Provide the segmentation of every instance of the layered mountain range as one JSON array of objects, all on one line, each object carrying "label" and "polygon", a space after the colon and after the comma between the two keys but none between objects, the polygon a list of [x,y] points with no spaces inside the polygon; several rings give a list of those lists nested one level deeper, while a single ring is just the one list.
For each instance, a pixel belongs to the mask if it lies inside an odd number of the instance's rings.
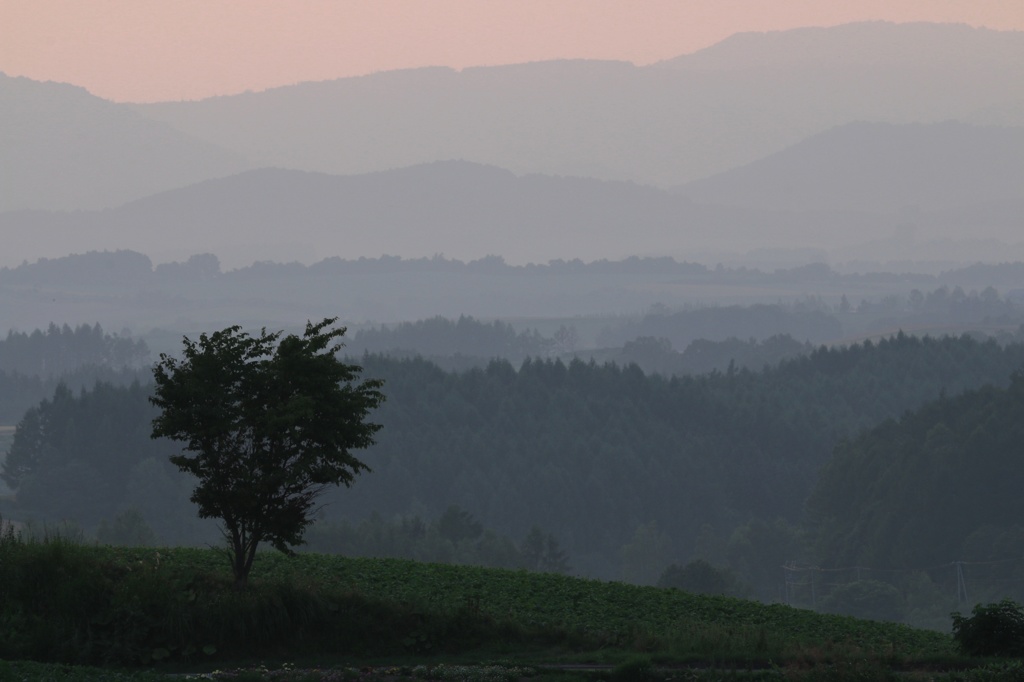
[{"label": "layered mountain range", "polygon": [[559,61],[462,70],[434,68],[389,72],[198,101],[139,105],[109,103],[72,86],[0,76],[0,221],[10,257],[0,265],[88,250],[132,248],[166,261],[212,250],[230,267],[267,259],[311,261],[328,256],[445,255],[467,259],[496,254],[515,262],[657,254],[708,260],[718,254],[781,248],[819,249],[856,257],[883,248],[888,256],[981,259],[1014,254],[1024,210],[1024,34],[951,25],[873,23],[735,36],[711,48],[648,66],[596,61]]}]

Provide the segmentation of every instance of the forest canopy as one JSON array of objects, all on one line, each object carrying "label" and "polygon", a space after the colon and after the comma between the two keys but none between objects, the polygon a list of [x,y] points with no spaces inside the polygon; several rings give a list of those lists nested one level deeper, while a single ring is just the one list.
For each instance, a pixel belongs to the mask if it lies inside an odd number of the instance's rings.
[{"label": "forest canopy", "polygon": [[[761,371],[739,370],[671,379],[645,374],[636,367],[530,359],[517,367],[499,359],[480,369],[450,373],[425,360],[366,355],[359,360],[367,375],[387,381],[388,399],[372,416],[386,427],[364,458],[375,474],[342,494],[327,493],[323,521],[360,520],[377,511],[385,520],[412,514],[435,518],[455,504],[501,535],[523,538],[535,524],[558,539],[577,571],[597,577],[623,578],[622,548],[628,544],[652,553],[650,562],[661,562],[650,582],[670,563],[686,563],[743,527],[747,546],[776,546],[784,554],[765,563],[736,555],[730,560],[748,583],[765,570],[765,590],[778,583],[778,566],[799,550],[788,527],[799,523],[820,468],[830,460],[836,443],[938,398],[987,384],[1006,386],[1011,373],[1024,364],[1024,345],[980,342],[968,337],[921,338],[900,335],[881,341],[818,351]],[[64,389],[28,412],[18,427],[7,472],[19,482],[17,514],[52,520],[76,518],[88,529],[135,506],[162,539],[169,542],[197,530],[185,485],[166,460],[174,445],[148,439],[150,388],[101,385],[76,395]]]}]

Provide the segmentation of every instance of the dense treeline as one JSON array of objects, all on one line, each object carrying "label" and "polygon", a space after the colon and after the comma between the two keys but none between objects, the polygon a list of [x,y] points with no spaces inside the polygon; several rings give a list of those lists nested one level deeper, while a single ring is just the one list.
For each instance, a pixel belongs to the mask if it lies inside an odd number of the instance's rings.
[{"label": "dense treeline", "polygon": [[439,316],[423,320],[370,327],[357,330],[348,345],[352,354],[383,353],[395,357],[421,356],[448,369],[462,370],[485,365],[490,359],[501,358],[517,364],[527,357],[561,357],[565,362],[575,357],[624,365],[635,363],[645,371],[668,375],[697,374],[734,367],[756,369],[809,353],[817,342],[834,341],[854,332],[873,328],[958,329],[1005,343],[1024,340],[1024,309],[989,286],[980,292],[942,286],[926,293],[914,288],[906,297],[891,295],[876,301],[863,300],[855,306],[844,297],[834,306],[814,296],[794,303],[696,307],[673,310],[659,304],[641,318],[602,319],[600,330],[583,340],[570,320],[547,337],[532,329],[517,332],[511,324],[499,320],[485,322],[463,314],[454,320]]},{"label": "dense treeline", "polygon": [[525,362],[517,373],[508,363],[493,362],[488,368],[452,376],[425,362],[364,358],[368,374],[386,379],[390,398],[379,414],[385,428],[373,453],[374,475],[333,501],[350,515],[372,507],[388,514],[400,513],[410,505],[437,505],[430,497],[460,504],[500,531],[517,535],[534,522],[550,527],[587,571],[614,576],[619,551],[642,525],[655,522],[679,558],[689,555],[705,523],[724,535],[750,519],[800,519],[807,493],[838,440],[941,395],[988,383],[1002,383],[1024,360],[1024,346],[983,343],[968,338],[920,339],[900,335],[877,344],[867,343],[844,349],[820,349],[810,355],[761,372],[743,371],[669,379],[643,375],[637,368],[545,361]]},{"label": "dense treeline", "polygon": [[[181,331],[217,328],[241,321],[244,325],[302,328],[302,309],[344,310],[346,321],[353,330],[392,322],[386,333],[358,348],[373,352],[412,351],[455,370],[501,356],[518,364],[525,355],[551,357],[576,351],[589,353],[619,348],[640,338],[667,339],[675,352],[685,352],[692,339],[762,341],[776,335],[790,335],[799,343],[859,340],[902,329],[931,334],[977,332],[1008,340],[1024,321],[1018,287],[1021,264],[966,269],[937,276],[893,273],[841,274],[821,263],[771,272],[742,268],[710,267],[663,258],[637,258],[589,263],[555,261],[542,265],[513,266],[493,257],[467,263],[442,258],[327,259],[310,265],[268,262],[224,272],[216,256],[201,253],[183,262],[155,265],[143,254],[121,251],[83,254],[0,269],[0,302],[10,308],[9,324],[26,329],[47,325],[42,310],[69,319],[88,318],[149,330],[149,345],[159,351],[175,351],[178,336],[156,328],[173,319]],[[516,324],[517,339],[506,339],[502,329],[491,329],[493,339],[468,328],[454,337],[434,321],[395,326],[397,322],[421,319],[427,312],[446,316],[457,327],[460,316],[475,315],[477,319],[532,320]],[[557,325],[578,326],[579,338],[554,339]],[[522,337],[534,324],[550,344]],[[646,318],[628,312],[651,309]],[[723,302],[761,304],[744,308]],[[445,334],[456,344],[445,349]]]},{"label": "dense treeline", "polygon": [[130,369],[93,366],[86,366],[62,374],[58,377],[50,378],[42,378],[38,376],[29,376],[16,372],[0,371],[0,425],[15,425],[27,410],[42,400],[52,396],[57,387],[64,386],[75,391],[93,386],[98,382],[124,386],[136,381],[148,381],[151,375],[149,368]]},{"label": "dense treeline", "polygon": [[453,320],[438,316],[430,319],[357,330],[346,350],[356,356],[364,353],[385,354],[391,357],[422,357],[448,370],[466,370],[487,365],[490,360],[499,358],[517,365],[528,357],[594,360],[599,363],[613,362],[619,365],[635,364],[646,372],[666,375],[699,374],[716,370],[725,371],[731,365],[737,368],[759,369],[814,351],[814,346],[808,342],[798,342],[788,334],[772,336],[762,340],[731,337],[716,341],[698,338],[689,343],[683,352],[675,351],[669,338],[639,337],[619,348],[601,349],[584,349],[575,326],[562,324],[551,337],[546,337],[533,330],[518,332],[509,324],[501,321],[483,322],[466,315]]},{"label": "dense treeline", "polygon": [[149,352],[147,345],[143,340],[105,333],[98,323],[94,325],[81,325],[73,329],[66,324],[60,327],[51,323],[45,332],[37,329],[30,333],[10,331],[5,339],[0,339],[0,371],[15,372],[25,375],[46,378],[57,377],[86,366],[125,368],[137,368],[148,364]]},{"label": "dense treeline", "polygon": [[843,338],[843,327],[839,320],[829,312],[817,306],[812,308],[804,304],[787,305],[773,304],[758,304],[750,306],[728,306],[699,308],[674,312],[662,311],[650,313],[637,322],[606,330],[599,338],[599,344],[607,346],[619,346],[636,337],[666,338],[674,348],[684,349],[692,342],[699,339],[718,341],[733,338],[762,340],[775,336],[787,334],[801,341],[823,342]]},{"label": "dense treeline", "polygon": [[671,342],[667,338],[640,337],[625,344],[621,350],[585,353],[599,361],[612,361],[622,365],[636,364],[646,372],[665,375],[702,374],[716,371],[725,372],[730,368],[758,370],[813,352],[816,347],[808,342],[799,342],[786,333],[761,340],[753,339],[744,340],[733,337],[717,341],[695,339],[681,352],[673,350]]},{"label": "dense treeline", "polygon": [[27,411],[18,426],[0,475],[6,484],[16,490],[19,515],[50,522],[72,521],[89,529],[129,508],[138,509],[160,539],[167,543],[195,542],[210,536],[210,524],[199,524],[188,496],[192,486],[167,460],[177,449],[170,441],[150,439],[151,421],[156,412],[148,400],[152,386],[135,383],[125,387],[102,383],[76,394],[61,384],[52,397]]},{"label": "dense treeline", "polygon": [[391,274],[416,272],[439,273],[461,273],[536,276],[574,274],[589,275],[655,274],[713,282],[736,281],[752,284],[770,284],[782,282],[847,283],[853,284],[868,281],[879,283],[910,282],[921,290],[945,286],[966,286],[977,287],[1016,285],[1024,275],[1024,263],[977,264],[932,275],[901,272],[873,272],[869,274],[842,274],[822,262],[771,271],[742,267],[709,267],[668,257],[630,257],[616,261],[602,260],[587,262],[577,259],[513,265],[496,255],[465,262],[440,256],[412,258],[385,255],[378,258],[346,259],[331,257],[309,265],[261,261],[247,267],[224,272],[215,254],[197,254],[182,262],[155,265],[143,254],[128,250],[76,254],[0,268],[0,282],[7,284],[95,283],[143,283],[153,279],[180,280],[227,278],[253,280],[267,276],[297,278],[327,274]]},{"label": "dense treeline", "polygon": [[375,513],[359,522],[345,520],[316,522],[306,534],[304,550],[322,553],[385,558],[401,558],[436,563],[475,565],[546,572],[567,573],[570,569],[570,558],[553,535],[545,532],[536,525],[518,542],[484,527],[467,511],[452,504],[433,522],[426,521],[417,515],[400,516],[388,520]]},{"label": "dense treeline", "polygon": [[148,380],[150,373],[148,366],[149,350],[145,342],[125,335],[113,335],[104,332],[100,325],[81,325],[73,329],[66,324],[59,327],[52,322],[45,331],[37,329],[30,333],[10,331],[5,339],[0,339],[0,424],[13,426],[34,405],[53,395],[59,385],[78,390],[102,382],[125,386],[137,380]]},{"label": "dense treeline", "polygon": [[959,286],[950,287],[942,286],[930,291],[912,290],[904,297],[888,295],[874,301],[862,300],[855,308],[847,303],[840,306],[850,314],[844,316],[844,320],[851,323],[858,318],[873,318],[876,325],[914,329],[941,328],[950,329],[955,328],[978,331],[987,330],[989,334],[1006,339],[1014,337],[1020,338],[1024,316],[1019,296],[1001,296],[991,285],[980,291],[974,290],[966,291]]},{"label": "dense treeline", "polygon": [[867,565],[893,569],[922,568],[962,560],[985,562],[1024,559],[1024,470],[1021,447],[1024,442],[1024,374],[1017,372],[1008,387],[987,386],[952,397],[945,396],[896,420],[890,420],[838,446],[833,460],[824,468],[807,506],[816,529],[820,555],[832,565]]},{"label": "dense treeline", "polygon": [[813,563],[788,565],[786,585],[789,601],[818,609],[880,619],[903,620],[927,627],[947,628],[950,611],[966,611],[972,604],[1024,598],[1024,505],[1020,493],[1024,480],[1020,445],[1024,436],[1024,376],[1019,369],[1006,387],[988,385],[950,397],[946,395],[840,443],[809,497],[802,543]]},{"label": "dense treeline", "polygon": [[534,330],[517,333],[510,324],[498,320],[486,323],[464,315],[453,321],[440,316],[414,322],[405,322],[391,326],[386,325],[357,331],[347,345],[348,351],[356,355],[366,352],[385,353],[392,355],[419,355],[441,362],[454,356],[485,361],[495,358],[502,358],[516,363],[529,356],[544,356],[557,350],[556,340],[543,337]]},{"label": "dense treeline", "polygon": [[[778,598],[779,565],[800,548],[794,529],[819,470],[840,440],[940,396],[989,383],[1002,384],[1024,361],[1024,347],[963,338],[921,339],[900,335],[881,342],[825,350],[760,371],[739,370],[673,379],[646,375],[639,368],[553,360],[528,360],[517,370],[504,360],[462,373],[449,373],[424,360],[363,356],[364,376],[384,379],[388,399],[373,418],[384,425],[376,446],[364,454],[374,472],[361,477],[353,487],[328,494],[324,522],[357,521],[376,511],[383,518],[440,516],[450,505],[458,505],[500,535],[521,539],[535,525],[556,536],[577,570],[590,575],[655,582],[666,565],[718,552],[745,582],[766,598]],[[189,483],[168,466],[169,443],[148,440],[152,409],[146,401],[147,387],[101,387],[78,395],[62,390],[24,417],[4,473],[18,486],[18,508],[7,513],[53,520],[72,518],[91,526],[135,506],[165,543],[190,534]]]}]

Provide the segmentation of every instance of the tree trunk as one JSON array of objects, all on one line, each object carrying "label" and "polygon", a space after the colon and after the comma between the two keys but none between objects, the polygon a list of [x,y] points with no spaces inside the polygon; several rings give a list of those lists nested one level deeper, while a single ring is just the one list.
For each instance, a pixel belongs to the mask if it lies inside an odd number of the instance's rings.
[{"label": "tree trunk", "polygon": [[230,547],[229,551],[232,570],[234,578],[234,587],[239,590],[244,590],[247,586],[248,576],[251,570],[259,540],[254,537],[247,537],[243,531],[233,527],[230,531],[229,536]]}]

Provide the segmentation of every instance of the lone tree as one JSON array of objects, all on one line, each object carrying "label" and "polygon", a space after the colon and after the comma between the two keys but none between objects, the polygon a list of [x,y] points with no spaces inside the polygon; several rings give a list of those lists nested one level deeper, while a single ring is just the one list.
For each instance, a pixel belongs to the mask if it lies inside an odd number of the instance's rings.
[{"label": "lone tree", "polygon": [[316,499],[331,485],[350,485],[356,473],[370,469],[350,452],[371,445],[380,425],[365,421],[369,413],[384,400],[379,379],[356,382],[360,367],[343,363],[337,356],[345,328],[330,328],[338,318],[330,318],[317,324],[307,323],[303,336],[265,332],[253,337],[235,326],[200,337],[197,343],[185,337],[182,360],[162,354],[154,370],[156,389],[151,401],[162,411],[153,421],[152,437],[165,437],[185,442],[184,453],[170,457],[171,462],[199,479],[191,497],[201,518],[221,518],[236,586],[245,587],[258,544],[264,540],[288,555],[293,553],[290,547],[302,543],[304,530],[311,523]]}]

